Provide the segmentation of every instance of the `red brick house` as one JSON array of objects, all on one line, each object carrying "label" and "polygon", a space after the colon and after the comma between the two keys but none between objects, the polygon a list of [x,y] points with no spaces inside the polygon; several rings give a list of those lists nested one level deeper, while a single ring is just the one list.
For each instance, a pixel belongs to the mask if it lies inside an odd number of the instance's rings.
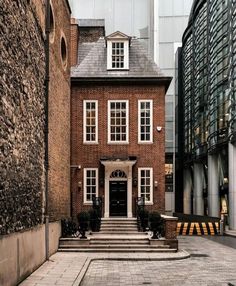
[{"label": "red brick house", "polygon": [[79,212],[91,208],[93,196],[101,197],[103,202],[103,217],[109,217],[116,216],[131,217],[135,216],[136,201],[138,197],[144,197],[147,209],[154,210],[164,213],[165,207],[165,146],[165,93],[171,81],[171,77],[165,77],[148,55],[139,40],[130,37],[120,32],[116,32],[106,37],[101,37],[97,42],[89,43],[84,42],[79,47],[78,53],[79,63],[72,68],[71,81],[71,177],[72,199],[72,211],[74,216]]}]

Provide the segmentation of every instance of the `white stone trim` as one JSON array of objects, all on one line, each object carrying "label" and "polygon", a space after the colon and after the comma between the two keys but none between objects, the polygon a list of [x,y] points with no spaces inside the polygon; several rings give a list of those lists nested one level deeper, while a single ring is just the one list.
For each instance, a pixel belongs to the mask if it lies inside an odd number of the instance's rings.
[{"label": "white stone trim", "polygon": [[119,168],[124,171],[127,175],[127,179],[122,181],[127,181],[127,217],[129,218],[133,217],[132,208],[132,166],[137,162],[135,161],[121,161],[117,160],[119,161],[101,161],[101,162],[105,167],[105,185],[104,183],[105,189],[104,191],[105,195],[105,208],[104,217],[109,219],[110,215],[109,211],[110,202],[109,195],[110,181],[113,181],[110,177],[111,172]]},{"label": "white stone trim", "polygon": [[[128,70],[129,68],[129,40],[117,39],[113,39],[111,40],[107,40],[107,70]],[[124,67],[122,68],[112,68],[112,43],[124,43]]]}]

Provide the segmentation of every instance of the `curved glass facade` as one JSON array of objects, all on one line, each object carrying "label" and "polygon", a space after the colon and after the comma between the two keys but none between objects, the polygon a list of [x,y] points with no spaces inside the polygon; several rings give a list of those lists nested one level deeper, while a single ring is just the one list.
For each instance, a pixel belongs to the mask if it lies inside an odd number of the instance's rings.
[{"label": "curved glass facade", "polygon": [[182,117],[183,125],[178,127],[184,129],[185,152],[183,173],[189,176],[184,175],[184,191],[185,205],[189,211],[191,204],[191,212],[198,215],[219,216],[223,214],[231,227],[236,228],[236,206],[232,200],[236,185],[235,183],[236,171],[232,162],[236,153],[236,0],[195,0],[192,9],[189,24],[183,36],[182,59],[181,65],[183,78],[181,88],[182,92],[184,113]]},{"label": "curved glass facade", "polygon": [[182,51],[183,57],[183,85],[184,107],[184,125],[185,153],[188,157],[191,153],[191,160],[197,159],[209,153],[214,153],[218,147],[227,143],[230,139],[235,140],[236,124],[235,92],[236,80],[235,64],[236,58],[236,30],[235,17],[236,4],[235,0],[206,0],[204,1],[195,1],[190,19],[189,25],[183,37],[183,47]]}]

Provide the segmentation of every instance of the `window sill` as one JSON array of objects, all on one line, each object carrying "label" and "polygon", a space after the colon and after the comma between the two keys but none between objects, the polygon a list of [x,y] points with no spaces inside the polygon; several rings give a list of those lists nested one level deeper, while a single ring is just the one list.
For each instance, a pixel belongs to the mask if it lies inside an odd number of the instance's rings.
[{"label": "window sill", "polygon": [[98,145],[100,143],[96,142],[83,142],[84,145]]},{"label": "window sill", "polygon": [[145,202],[145,205],[149,206],[147,205],[153,205],[153,202]]},{"label": "window sill", "polygon": [[116,141],[118,142],[107,142],[108,145],[127,145],[130,143],[128,142],[122,142]]},{"label": "window sill", "polygon": [[83,202],[83,205],[92,205],[94,203],[90,202]]},{"label": "window sill", "polygon": [[153,144],[153,141],[138,141],[138,144],[141,145],[149,145]]}]

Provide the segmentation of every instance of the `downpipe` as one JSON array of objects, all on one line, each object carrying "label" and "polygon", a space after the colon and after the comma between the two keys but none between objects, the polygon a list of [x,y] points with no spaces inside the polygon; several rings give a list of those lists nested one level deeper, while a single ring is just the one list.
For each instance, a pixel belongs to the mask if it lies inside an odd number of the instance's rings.
[{"label": "downpipe", "polygon": [[45,68],[45,211],[44,215],[45,223],[45,250],[46,260],[49,260],[49,219],[48,202],[49,180],[49,154],[48,138],[49,130],[48,126],[49,122],[48,118],[49,104],[49,79],[50,81],[49,72],[49,45],[50,23],[50,0],[46,0],[45,23],[46,23],[45,28],[45,33],[46,37],[45,42],[45,61],[46,59]]}]

